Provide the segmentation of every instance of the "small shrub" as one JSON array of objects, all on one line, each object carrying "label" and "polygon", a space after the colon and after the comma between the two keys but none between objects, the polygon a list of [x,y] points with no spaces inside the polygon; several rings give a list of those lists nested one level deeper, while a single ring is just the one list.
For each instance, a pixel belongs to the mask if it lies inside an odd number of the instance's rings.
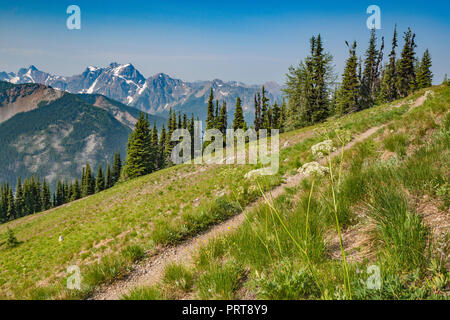
[{"label": "small shrub", "polygon": [[304,268],[297,269],[291,262],[284,261],[278,265],[274,266],[273,271],[269,275],[261,274],[256,280],[256,284],[258,288],[259,294],[263,299],[282,300],[292,300],[310,298],[316,298],[320,297],[320,290],[316,284],[314,278],[308,270]]},{"label": "small shrub", "polygon": [[243,274],[243,271],[239,264],[234,261],[230,261],[222,265],[214,264],[210,265],[210,269],[200,276],[196,283],[201,297],[203,299],[216,299],[229,300],[234,299],[234,292],[239,288],[239,284]]},{"label": "small shrub", "polygon": [[8,229],[7,234],[8,232],[7,247],[9,248],[13,248],[19,245],[20,243],[17,239],[15,235],[13,230],[12,229],[8,227]]},{"label": "small shrub", "polygon": [[184,266],[180,264],[173,264],[166,267],[165,271],[164,280],[165,283],[171,286],[182,290],[186,292],[190,290],[193,284],[193,275],[191,271],[190,271]]},{"label": "small shrub", "polygon": [[408,137],[404,134],[392,134],[385,138],[383,142],[386,149],[392,152],[395,152],[401,156],[405,156],[406,154],[406,148],[408,144]]},{"label": "small shrub", "polygon": [[134,262],[139,260],[143,258],[145,254],[144,250],[138,245],[130,245],[125,249],[123,251],[123,255],[128,258],[131,262]]},{"label": "small shrub", "polygon": [[160,300],[164,299],[164,295],[163,294],[159,289],[154,286],[150,287],[147,287],[137,288],[131,291],[129,294],[122,297],[122,300]]}]

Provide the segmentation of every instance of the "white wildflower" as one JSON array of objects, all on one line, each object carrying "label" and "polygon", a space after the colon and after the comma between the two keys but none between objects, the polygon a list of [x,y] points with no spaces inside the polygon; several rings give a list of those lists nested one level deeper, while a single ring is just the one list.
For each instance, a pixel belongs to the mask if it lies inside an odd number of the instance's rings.
[{"label": "white wildflower", "polygon": [[244,177],[246,179],[252,179],[260,176],[273,175],[272,168],[270,167],[264,167],[266,168],[256,169],[258,170],[253,170],[247,173]]},{"label": "white wildflower", "polygon": [[329,168],[322,166],[317,162],[311,162],[305,164],[300,168],[298,170],[299,173],[304,174],[307,176],[314,175],[323,176],[329,172]]},{"label": "white wildflower", "polygon": [[426,99],[430,98],[434,96],[434,92],[430,90],[429,90],[425,92],[425,97]]},{"label": "white wildflower", "polygon": [[335,149],[337,148],[333,147],[333,143],[332,140],[326,140],[322,142],[315,145],[311,148],[313,156],[317,159],[323,158],[324,156],[328,155],[333,152],[337,150]]}]

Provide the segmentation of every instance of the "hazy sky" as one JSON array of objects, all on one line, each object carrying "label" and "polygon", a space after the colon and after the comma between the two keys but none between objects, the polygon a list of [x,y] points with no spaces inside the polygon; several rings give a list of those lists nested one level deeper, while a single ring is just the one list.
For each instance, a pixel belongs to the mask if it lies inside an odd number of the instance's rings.
[{"label": "hazy sky", "polygon": [[[327,50],[333,55],[337,73],[341,74],[348,51],[343,41],[358,40],[358,52],[362,55],[367,46],[369,31],[366,26],[367,15],[366,10],[370,4],[380,5],[382,17],[382,28],[377,34],[386,37],[385,58],[389,52],[393,28],[396,23],[401,34],[410,26],[417,35],[417,52],[421,55],[429,47],[432,57],[436,83],[440,83],[445,73],[450,73],[450,1],[345,1],[281,1],[250,0],[200,1],[190,0],[152,1],[94,1],[66,0],[42,1],[0,0],[0,71],[15,71],[33,64],[41,70],[61,75],[71,75],[80,73],[89,65],[104,66],[114,61],[133,64],[147,77],[160,72],[188,81],[213,79],[234,80],[257,84],[272,80],[282,84],[289,65],[296,64],[308,54],[308,39],[314,34],[321,33]],[[81,9],[82,30],[67,30],[66,25],[66,7],[76,3]]]}]

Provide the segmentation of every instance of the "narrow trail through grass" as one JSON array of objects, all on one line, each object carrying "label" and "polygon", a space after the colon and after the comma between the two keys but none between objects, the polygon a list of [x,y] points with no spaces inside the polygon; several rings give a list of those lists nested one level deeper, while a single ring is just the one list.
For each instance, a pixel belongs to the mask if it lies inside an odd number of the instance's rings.
[{"label": "narrow trail through grass", "polygon": [[[165,270],[167,266],[178,263],[182,263],[189,266],[192,262],[192,255],[210,240],[222,235],[229,233],[241,225],[245,219],[248,212],[252,211],[256,207],[264,202],[264,197],[260,197],[245,208],[242,212],[227,220],[211,228],[207,231],[181,243],[177,246],[167,248],[158,254],[147,258],[133,266],[130,272],[121,278],[110,284],[104,285],[97,289],[90,297],[90,299],[97,300],[113,300],[121,298],[133,289],[143,286],[150,286],[157,283],[162,279]],[[304,174],[298,173],[288,177],[286,182],[267,192],[266,197],[276,198],[283,194],[285,188],[296,187],[305,178]],[[343,147],[344,151],[369,138],[379,130],[389,125],[390,122],[373,127],[358,135]],[[411,106],[408,112],[417,107],[421,106],[426,101],[426,96],[422,95]],[[331,159],[339,156],[342,152],[342,147],[330,154]],[[318,161],[321,165],[326,164],[327,159],[324,158]]]}]

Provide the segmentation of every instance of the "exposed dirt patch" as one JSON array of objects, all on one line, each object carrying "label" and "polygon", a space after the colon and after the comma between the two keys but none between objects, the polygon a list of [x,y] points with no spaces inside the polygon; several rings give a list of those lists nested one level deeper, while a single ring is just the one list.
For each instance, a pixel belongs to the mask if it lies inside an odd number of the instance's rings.
[{"label": "exposed dirt patch", "polygon": [[[442,235],[450,234],[450,211],[445,212],[438,208],[438,201],[426,195],[421,198],[416,200],[416,211],[422,218],[425,224],[429,227],[431,231],[431,235],[434,241],[437,241]],[[450,251],[448,254],[450,255]]]},{"label": "exposed dirt patch", "polygon": [[[372,249],[375,245],[371,235],[374,229],[374,225],[369,222],[369,220],[365,220],[364,222],[351,227],[342,232],[342,241],[347,262],[361,262],[365,260],[372,260],[374,256],[374,253]],[[332,259],[338,260],[342,259],[340,244],[338,235],[336,235],[327,239],[326,240],[328,253]]]}]

